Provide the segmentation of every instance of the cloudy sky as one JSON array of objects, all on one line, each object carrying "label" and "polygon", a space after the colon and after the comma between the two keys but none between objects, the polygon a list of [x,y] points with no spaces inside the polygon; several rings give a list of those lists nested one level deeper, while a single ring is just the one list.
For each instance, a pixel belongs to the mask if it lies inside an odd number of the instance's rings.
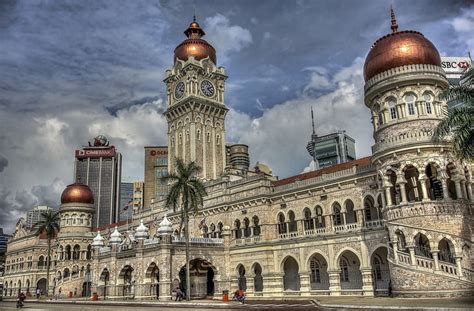
[{"label": "cloudy sky", "polygon": [[371,44],[379,37],[390,31],[389,6],[394,3],[400,29],[419,30],[436,45],[442,55],[465,56],[469,50],[474,53],[474,6],[468,1],[436,0],[384,1],[272,1],[268,0],[226,1],[122,1],[90,0],[20,1],[0,0],[0,226],[11,232],[17,219],[38,203],[57,207],[62,189],[72,181],[74,151],[100,133],[106,136],[124,155],[124,175],[143,180],[144,145],[166,144],[166,122],[162,114],[164,110],[164,71],[172,65],[174,47],[184,39],[183,32],[191,20],[195,5],[198,21],[207,33],[205,37],[217,50],[218,64],[227,69],[226,105],[230,108],[226,123],[227,141],[247,143],[250,147],[252,164],[258,160],[269,165],[277,176],[284,177],[300,173],[308,166],[310,159],[305,149],[311,131],[309,107],[314,107],[317,133],[322,135],[343,128],[356,140],[358,157],[369,155],[372,141],[369,113],[362,100],[363,90],[362,66]]}]

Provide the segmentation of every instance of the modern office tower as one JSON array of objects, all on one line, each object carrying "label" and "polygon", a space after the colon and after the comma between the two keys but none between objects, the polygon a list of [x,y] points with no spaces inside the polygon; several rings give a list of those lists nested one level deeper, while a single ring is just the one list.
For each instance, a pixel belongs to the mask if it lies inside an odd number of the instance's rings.
[{"label": "modern office tower", "polygon": [[144,186],[144,182],[140,181],[134,181],[133,184],[133,209],[134,211],[143,208],[143,202]]},{"label": "modern office tower", "polygon": [[151,200],[159,200],[165,198],[167,191],[167,183],[160,179],[168,173],[168,146],[145,146],[145,162],[144,183],[143,206],[145,209],[150,207]]},{"label": "modern office tower", "polygon": [[313,111],[311,109],[312,121],[312,127],[313,131],[310,140],[307,145],[307,150],[312,157],[315,164],[314,169],[319,169],[350,161],[356,159],[355,146],[355,140],[346,134],[345,130],[321,136],[315,134]]},{"label": "modern office tower", "polygon": [[114,146],[109,146],[109,142],[105,136],[100,135],[95,138],[93,143],[80,149],[75,151],[75,181],[88,185],[91,189],[94,195],[94,204],[95,212],[93,216],[93,228],[117,222],[119,220],[120,200],[120,187],[122,159],[121,155]]},{"label": "modern office tower", "polygon": [[120,188],[120,197],[119,216],[119,220],[123,220],[127,219],[127,215],[131,215],[129,214],[132,213],[133,198],[134,188],[133,182],[125,179],[126,180],[122,180]]},{"label": "modern office tower", "polygon": [[33,228],[33,227],[37,222],[41,220],[41,213],[45,212],[49,210],[52,210],[52,208],[47,206],[38,206],[27,212],[26,221],[27,225],[29,228]]}]

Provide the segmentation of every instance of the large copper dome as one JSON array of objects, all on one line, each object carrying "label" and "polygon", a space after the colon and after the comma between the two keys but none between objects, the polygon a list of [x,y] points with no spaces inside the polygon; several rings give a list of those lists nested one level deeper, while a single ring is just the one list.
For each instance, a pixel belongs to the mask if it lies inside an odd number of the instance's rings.
[{"label": "large copper dome", "polygon": [[86,185],[79,183],[73,183],[75,184],[68,185],[61,195],[61,204],[72,203],[79,203],[94,204],[94,197],[92,192],[90,188]]},{"label": "large copper dome", "polygon": [[441,61],[439,53],[435,46],[419,32],[413,31],[398,31],[398,26],[396,22],[394,14],[392,9],[392,33],[385,36],[377,40],[373,45],[366,59],[364,67],[364,77],[366,82],[376,75],[390,69],[406,65],[419,64],[425,64],[441,66]]},{"label": "large copper dome", "polygon": [[209,57],[216,65],[216,52],[213,46],[206,41],[200,38],[205,35],[205,33],[200,26],[196,21],[194,16],[192,23],[189,26],[184,32],[188,39],[185,40],[175,48],[174,53],[174,60],[179,59],[186,61],[189,56],[193,56],[198,61],[207,57]]}]

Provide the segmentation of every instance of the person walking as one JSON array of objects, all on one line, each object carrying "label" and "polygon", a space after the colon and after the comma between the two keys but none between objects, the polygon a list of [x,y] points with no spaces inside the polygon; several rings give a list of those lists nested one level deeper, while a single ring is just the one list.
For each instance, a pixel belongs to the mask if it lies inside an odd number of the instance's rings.
[{"label": "person walking", "polygon": [[41,291],[38,287],[36,290],[36,298],[39,300],[41,293]]}]

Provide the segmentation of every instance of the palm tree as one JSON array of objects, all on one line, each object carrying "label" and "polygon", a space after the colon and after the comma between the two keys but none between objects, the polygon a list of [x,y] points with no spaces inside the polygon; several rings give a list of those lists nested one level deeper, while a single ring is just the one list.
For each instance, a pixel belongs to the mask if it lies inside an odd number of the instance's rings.
[{"label": "palm tree", "polygon": [[444,137],[451,134],[453,137],[453,143],[455,152],[460,159],[469,161],[474,159],[474,68],[471,68],[464,73],[459,86],[452,87],[444,92],[441,96],[445,100],[461,103],[464,105],[452,109],[447,112],[446,116],[437,127],[435,133],[435,138],[439,140]]},{"label": "palm tree", "polygon": [[46,233],[48,246],[47,265],[46,292],[46,296],[48,296],[49,284],[50,267],[51,247],[51,241],[56,235],[60,228],[59,225],[59,212],[52,210],[48,210],[41,213],[41,219],[32,226],[36,229],[36,236],[40,236],[41,234]]},{"label": "palm tree", "polygon": [[177,159],[176,164],[176,172],[163,177],[163,180],[170,182],[170,188],[166,200],[166,207],[173,207],[174,211],[180,204],[181,210],[181,222],[179,232],[180,231],[184,222],[185,230],[185,241],[186,263],[186,299],[190,301],[190,269],[189,265],[190,261],[189,254],[189,228],[188,223],[189,219],[188,214],[190,210],[195,214],[203,203],[203,197],[207,195],[205,188],[202,182],[196,178],[201,169],[195,162],[191,162],[186,165],[181,159]]}]

